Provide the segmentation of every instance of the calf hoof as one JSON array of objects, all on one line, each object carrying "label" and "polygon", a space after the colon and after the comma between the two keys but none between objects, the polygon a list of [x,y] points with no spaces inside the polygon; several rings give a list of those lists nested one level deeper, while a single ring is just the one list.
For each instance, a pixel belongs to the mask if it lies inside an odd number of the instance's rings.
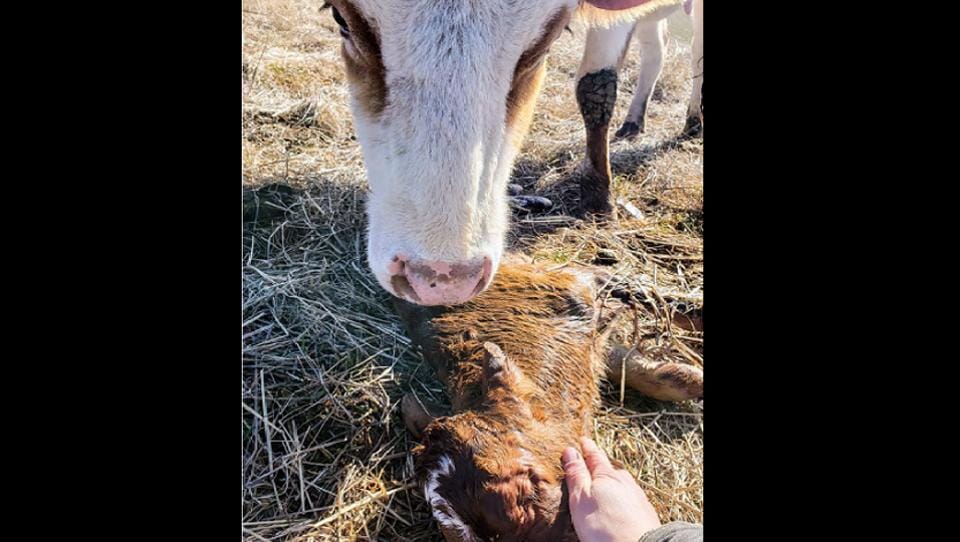
[{"label": "calf hoof", "polygon": [[703,127],[702,120],[697,115],[692,117],[688,117],[682,133],[683,137],[693,138],[702,136]]},{"label": "calf hoof", "polygon": [[617,131],[615,134],[615,139],[633,139],[639,134],[644,132],[644,127],[637,123],[628,121],[623,124]]},{"label": "calf hoof", "polygon": [[611,382],[618,383],[622,377],[626,385],[655,400],[678,402],[703,398],[703,370],[692,365],[682,363],[655,361],[635,351],[629,358],[624,358],[631,351],[621,345],[614,345],[607,359],[606,373]]},{"label": "calf hoof", "polygon": [[644,390],[640,390],[655,399],[663,401],[672,401],[676,402],[703,398],[703,371],[695,366],[678,363],[667,363],[654,371],[655,384]]}]

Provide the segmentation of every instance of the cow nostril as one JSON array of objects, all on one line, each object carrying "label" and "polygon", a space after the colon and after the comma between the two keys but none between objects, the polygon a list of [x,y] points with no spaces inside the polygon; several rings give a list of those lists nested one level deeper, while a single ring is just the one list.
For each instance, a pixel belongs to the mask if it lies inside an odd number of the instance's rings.
[{"label": "cow nostril", "polygon": [[434,282],[435,283],[431,283],[430,286],[431,288],[435,288],[436,287],[436,283]]},{"label": "cow nostril", "polygon": [[394,275],[391,279],[391,283],[396,293],[417,303],[422,301],[406,277],[402,275]]},{"label": "cow nostril", "polygon": [[490,280],[492,273],[492,260],[488,257],[484,257],[480,279],[473,291],[472,295],[476,295],[486,288]]}]

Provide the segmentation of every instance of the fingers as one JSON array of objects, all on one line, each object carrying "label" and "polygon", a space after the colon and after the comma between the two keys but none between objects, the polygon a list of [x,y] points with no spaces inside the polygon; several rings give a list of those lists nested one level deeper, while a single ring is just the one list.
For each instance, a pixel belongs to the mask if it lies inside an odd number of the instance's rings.
[{"label": "fingers", "polygon": [[592,476],[595,477],[599,474],[614,474],[615,470],[606,455],[591,439],[585,437],[581,439],[581,444],[584,454],[584,461]]},{"label": "fingers", "polygon": [[591,475],[583,458],[577,450],[573,447],[567,447],[562,454],[562,462],[565,473],[566,483],[570,494],[572,498],[588,491],[591,485]]}]

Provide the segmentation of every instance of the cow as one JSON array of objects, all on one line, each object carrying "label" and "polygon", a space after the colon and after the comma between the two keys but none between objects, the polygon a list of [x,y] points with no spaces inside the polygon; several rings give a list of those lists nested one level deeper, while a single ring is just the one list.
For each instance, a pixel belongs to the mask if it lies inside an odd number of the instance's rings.
[{"label": "cow", "polygon": [[586,169],[580,183],[582,212],[602,218],[612,215],[608,150],[608,130],[616,98],[618,73],[633,34],[637,34],[641,52],[641,72],[635,96],[618,135],[629,138],[643,131],[647,103],[662,66],[664,19],[683,6],[694,15],[693,59],[695,79],[689,103],[687,129],[694,129],[698,123],[702,67],[702,0],[640,0],[327,0],[342,35],[342,51],[357,136],[361,146],[369,182],[367,252],[368,263],[378,283],[391,294],[423,306],[463,304],[488,287],[501,261],[509,219],[507,183],[515,158],[528,129],[545,72],[547,52],[574,17],[584,21],[589,29],[575,90],[586,133]]}]

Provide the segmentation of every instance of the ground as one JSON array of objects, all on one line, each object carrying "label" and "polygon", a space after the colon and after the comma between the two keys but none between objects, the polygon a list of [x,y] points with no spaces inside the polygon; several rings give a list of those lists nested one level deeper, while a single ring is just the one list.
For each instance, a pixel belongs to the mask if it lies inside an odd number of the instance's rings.
[{"label": "ground", "polygon": [[[243,0],[243,181],[245,202],[260,209],[244,218],[243,247],[242,491],[244,540],[434,540],[442,540],[419,490],[414,486],[409,451],[415,444],[399,419],[399,399],[409,389],[443,403],[442,390],[410,345],[388,300],[365,266],[365,174],[350,115],[336,26],[329,12],[318,10],[322,2],[302,0]],[[516,211],[508,247],[556,265],[572,262],[604,265],[618,276],[702,306],[702,140],[679,140],[690,86],[688,43],[672,37],[669,44],[663,76],[649,109],[646,134],[634,141],[611,144],[615,194],[641,211],[636,218],[621,208],[618,223],[601,227],[573,218],[578,198],[577,181],[584,153],[584,132],[574,97],[574,77],[583,45],[583,30],[575,25],[551,49],[547,79],[532,127],[510,181],[554,201],[553,210],[535,216]],[[599,444],[634,473],[664,520],[702,521],[702,401],[682,404],[661,403],[627,390],[622,399],[618,382],[606,383],[594,433]],[[648,357],[674,359],[702,365],[702,334],[678,332],[650,313],[640,313],[641,349]],[[634,49],[624,66],[611,134],[628,110],[639,60]],[[632,323],[616,339],[633,345]],[[276,184],[257,196],[247,190]]]}]

